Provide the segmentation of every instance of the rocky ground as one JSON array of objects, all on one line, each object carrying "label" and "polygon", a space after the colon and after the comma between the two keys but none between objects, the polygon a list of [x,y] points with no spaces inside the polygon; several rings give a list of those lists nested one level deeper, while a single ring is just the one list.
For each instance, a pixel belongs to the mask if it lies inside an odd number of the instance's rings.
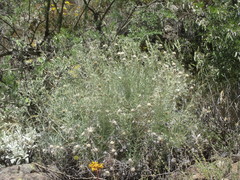
[{"label": "rocky ground", "polygon": [[[182,180],[199,180],[218,179],[218,177],[221,177],[221,180],[240,180],[240,156],[232,158],[224,158],[216,160],[210,163],[208,162],[203,162],[189,167],[183,172],[178,172],[174,173],[167,179]],[[64,174],[59,171],[56,166],[52,165],[53,166],[43,166],[39,164],[35,163],[29,164],[16,165],[0,169],[0,180],[59,180],[63,179]]]},{"label": "rocky ground", "polygon": [[57,168],[53,166],[46,167],[33,163],[30,164],[16,165],[0,169],[0,180],[46,180],[61,179],[61,174]]}]

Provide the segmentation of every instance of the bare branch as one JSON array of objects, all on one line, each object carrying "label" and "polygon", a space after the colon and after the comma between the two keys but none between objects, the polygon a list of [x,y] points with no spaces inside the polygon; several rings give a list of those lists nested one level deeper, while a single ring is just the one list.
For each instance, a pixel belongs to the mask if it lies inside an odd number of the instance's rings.
[{"label": "bare branch", "polygon": [[79,16],[77,21],[74,26],[74,30],[76,28],[80,20],[84,13],[87,9],[87,6],[85,6],[84,10],[82,12]]},{"label": "bare branch", "polygon": [[50,8],[51,0],[45,0],[47,1],[46,12],[45,11],[46,15],[45,13],[46,18],[45,31],[45,35],[43,41],[44,42],[46,40],[50,33],[49,30],[49,16]]},{"label": "bare branch", "polygon": [[45,21],[40,21],[37,25],[35,29],[33,31],[33,35],[29,44],[31,45],[33,42],[35,38],[35,34],[36,34],[38,27],[39,29],[40,24],[41,24]]},{"label": "bare branch", "polygon": [[63,16],[63,12],[64,8],[65,0],[63,0],[61,6],[61,8],[58,20],[58,31],[60,32],[62,26]]},{"label": "bare branch", "polygon": [[127,23],[128,25],[129,23],[130,18],[134,15],[133,14],[135,11],[137,7],[136,5],[131,11],[130,13],[126,19],[121,25],[122,26],[118,27],[114,40],[118,34],[119,36],[119,34],[122,30],[122,29],[126,27]]},{"label": "bare branch", "polygon": [[96,14],[96,10],[89,6],[89,5],[91,1],[91,0],[88,1],[88,2],[85,0],[83,0],[84,3],[87,8],[88,9],[94,14]]},{"label": "bare branch", "polygon": [[105,11],[101,18],[101,21],[103,21],[103,20],[109,11],[116,0],[113,0],[109,5]]},{"label": "bare branch", "polygon": [[15,25],[12,25],[1,17],[0,16],[0,20],[1,20],[10,27],[11,27],[11,28],[18,37],[19,38],[20,38],[19,34],[17,32],[15,27],[13,26]]},{"label": "bare branch", "polygon": [[4,57],[5,56],[12,55],[13,52],[11,51],[7,51],[7,52],[0,54],[0,58]]}]

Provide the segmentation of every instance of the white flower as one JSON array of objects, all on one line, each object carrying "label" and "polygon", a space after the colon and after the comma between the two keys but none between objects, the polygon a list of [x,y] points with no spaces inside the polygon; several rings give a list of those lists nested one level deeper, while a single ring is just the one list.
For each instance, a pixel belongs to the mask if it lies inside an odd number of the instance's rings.
[{"label": "white flower", "polygon": [[157,139],[159,142],[162,142],[163,140],[162,136],[158,136]]},{"label": "white flower", "polygon": [[151,103],[147,103],[147,106],[150,107],[153,105]]},{"label": "white flower", "polygon": [[104,174],[104,176],[110,176],[110,172],[109,171],[105,171]]},{"label": "white flower", "polygon": [[122,131],[122,135],[126,135],[126,132],[124,131]]},{"label": "white flower", "polygon": [[136,107],[138,108],[141,108],[142,106],[140,104]]},{"label": "white flower", "polygon": [[89,148],[91,147],[91,144],[87,144],[86,147]]},{"label": "white flower", "polygon": [[111,123],[115,125],[117,125],[117,122],[114,120],[112,120]]},{"label": "white flower", "polygon": [[122,55],[126,53],[123,52],[118,52],[117,55]]},{"label": "white flower", "polygon": [[110,144],[113,145],[116,143],[114,141],[110,141]]},{"label": "white flower", "polygon": [[75,149],[79,149],[80,147],[80,145],[76,145],[72,148]]},{"label": "white flower", "polygon": [[133,162],[133,161],[130,157],[127,162],[127,163],[132,164]]},{"label": "white flower", "polygon": [[87,132],[91,133],[94,132],[94,128],[92,127],[88,127],[87,130]]},{"label": "white flower", "polygon": [[135,172],[135,168],[133,167],[131,167],[130,171],[133,172]]},{"label": "white flower", "polygon": [[92,151],[94,152],[98,152],[98,148],[93,148]]},{"label": "white flower", "polygon": [[111,149],[111,152],[114,153],[117,151],[115,149]]},{"label": "white flower", "polygon": [[122,113],[122,110],[120,109],[118,109],[117,113]]}]

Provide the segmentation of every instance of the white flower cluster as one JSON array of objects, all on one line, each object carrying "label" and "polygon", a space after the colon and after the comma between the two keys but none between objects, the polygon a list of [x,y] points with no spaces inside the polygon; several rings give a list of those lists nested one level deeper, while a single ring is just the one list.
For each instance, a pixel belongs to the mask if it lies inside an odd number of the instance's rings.
[{"label": "white flower cluster", "polygon": [[1,160],[6,162],[8,165],[19,164],[24,161],[26,163],[30,162],[29,161],[29,153],[32,149],[36,147],[36,143],[35,143],[39,134],[33,129],[32,128],[26,129],[25,133],[22,132],[22,127],[18,127],[12,131],[3,132],[0,137],[0,152],[3,152],[3,155],[1,156]]}]

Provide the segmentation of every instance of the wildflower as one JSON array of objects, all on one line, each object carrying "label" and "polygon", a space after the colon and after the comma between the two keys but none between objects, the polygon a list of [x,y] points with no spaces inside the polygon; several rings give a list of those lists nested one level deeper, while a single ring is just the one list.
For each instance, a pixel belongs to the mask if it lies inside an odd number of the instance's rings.
[{"label": "wildflower", "polygon": [[94,128],[92,127],[88,127],[87,130],[87,132],[91,133],[94,132]]},{"label": "wildflower", "polygon": [[133,161],[130,157],[127,162],[128,164],[132,164],[133,162]]},{"label": "wildflower", "polygon": [[111,149],[111,152],[114,153],[117,151],[115,149]]},{"label": "wildflower", "polygon": [[110,145],[114,145],[116,143],[114,141],[110,141]]},{"label": "wildflower", "polygon": [[161,142],[163,141],[163,137],[162,136],[158,136],[157,139],[160,143]]},{"label": "wildflower", "polygon": [[93,161],[88,165],[90,169],[94,172],[94,171],[98,171],[98,170],[103,168],[103,166],[104,168],[103,163],[100,163]]},{"label": "wildflower", "polygon": [[80,145],[76,145],[72,148],[75,150],[80,148]]},{"label": "wildflower", "polygon": [[142,106],[140,104],[136,107],[138,108],[141,108]]},{"label": "wildflower", "polygon": [[77,161],[78,159],[79,161],[79,156],[75,155],[74,157],[73,155],[73,159]]},{"label": "wildflower", "polygon": [[52,6],[51,11],[55,11],[56,9],[57,8],[53,7]]},{"label": "wildflower", "polygon": [[122,52],[118,52],[117,55],[124,55],[126,53]]},{"label": "wildflower", "polygon": [[65,4],[71,5],[72,4],[68,1],[65,1]]},{"label": "wildflower", "polygon": [[130,170],[131,172],[135,172],[135,168],[133,166]]},{"label": "wildflower", "polygon": [[91,147],[91,144],[87,144],[86,147],[89,148]]},{"label": "wildflower", "polygon": [[104,176],[110,176],[110,172],[109,171],[105,171],[104,174]]},{"label": "wildflower", "polygon": [[112,120],[111,123],[115,125],[117,125],[117,122],[114,120]]},{"label": "wildflower", "polygon": [[92,151],[94,152],[98,152],[98,148],[93,148]]},{"label": "wildflower", "polygon": [[120,109],[118,109],[117,113],[122,113],[122,110]]},{"label": "wildflower", "polygon": [[151,103],[147,103],[147,106],[150,107],[153,105]]}]

